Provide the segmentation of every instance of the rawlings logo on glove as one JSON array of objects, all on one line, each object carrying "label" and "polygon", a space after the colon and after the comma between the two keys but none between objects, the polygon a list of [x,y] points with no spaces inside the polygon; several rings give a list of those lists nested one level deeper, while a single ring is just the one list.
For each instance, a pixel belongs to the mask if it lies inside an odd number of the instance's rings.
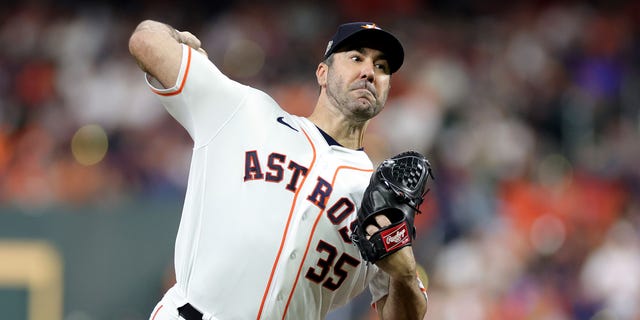
[{"label": "rawlings logo on glove", "polygon": [[[357,214],[357,222],[351,237],[352,241],[359,249],[364,260],[374,263],[406,246],[410,245],[415,236],[414,217],[424,198],[427,180],[430,175],[433,179],[430,163],[424,156],[414,151],[409,151],[395,156],[382,162],[372,175],[370,182],[364,193],[361,205]],[[385,215],[392,223],[369,236],[366,232],[366,226],[371,225],[378,226],[374,218],[379,214]]]},{"label": "rawlings logo on glove", "polygon": [[407,225],[403,224],[393,228],[384,230],[381,234],[385,248],[388,251],[404,245],[411,241],[411,240],[408,234]]}]

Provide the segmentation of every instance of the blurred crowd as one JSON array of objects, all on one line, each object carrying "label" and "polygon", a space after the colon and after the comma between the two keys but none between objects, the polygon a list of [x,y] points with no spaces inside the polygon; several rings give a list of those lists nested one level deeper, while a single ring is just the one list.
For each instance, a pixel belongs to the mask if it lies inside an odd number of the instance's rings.
[{"label": "blurred crowd", "polygon": [[[392,77],[392,91],[385,110],[370,124],[364,146],[375,162],[410,148],[428,155],[436,174],[418,223],[417,258],[427,272],[430,302],[428,318],[441,320],[508,319],[640,319],[640,31],[640,3],[631,1],[541,1],[517,2],[382,0],[306,1],[230,1],[184,2],[179,6],[162,1],[118,2],[26,1],[4,5],[0,12],[0,203],[35,211],[51,206],[106,205],[120,201],[166,199],[183,200],[192,144],[185,131],[167,114],[145,84],[144,76],[128,53],[127,40],[137,23],[144,19],[158,19],[199,36],[210,58],[230,77],[270,93],[289,112],[308,116],[319,93],[313,72],[336,25],[344,21],[374,21],[398,36],[406,46],[405,66]],[[367,319],[367,302],[343,312],[353,319]]]}]

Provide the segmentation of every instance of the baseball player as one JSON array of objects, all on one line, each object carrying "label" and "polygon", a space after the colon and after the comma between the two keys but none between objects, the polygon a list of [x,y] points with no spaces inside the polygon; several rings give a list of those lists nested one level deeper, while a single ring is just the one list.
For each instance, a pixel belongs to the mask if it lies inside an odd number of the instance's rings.
[{"label": "baseball player", "polygon": [[[427,299],[423,286],[416,276],[416,265],[411,246],[406,246],[374,263],[364,259],[351,237],[360,203],[373,171],[372,163],[362,148],[363,134],[368,121],[382,110],[389,92],[391,76],[403,64],[404,50],[396,37],[372,23],[350,23],[339,26],[316,70],[316,78],[321,90],[314,112],[307,118],[286,113],[268,94],[229,79],[209,60],[198,39],[189,32],[180,32],[163,23],[148,20],[140,23],[129,39],[130,52],[146,75],[147,82],[167,110],[188,132],[194,143],[187,190],[175,247],[176,285],[169,289],[150,315],[151,320],[183,319],[323,319],[329,311],[345,304],[368,287],[373,297],[373,304],[381,319],[422,319],[426,313]],[[366,226],[367,237],[392,223],[385,215],[376,215],[376,223]]]}]

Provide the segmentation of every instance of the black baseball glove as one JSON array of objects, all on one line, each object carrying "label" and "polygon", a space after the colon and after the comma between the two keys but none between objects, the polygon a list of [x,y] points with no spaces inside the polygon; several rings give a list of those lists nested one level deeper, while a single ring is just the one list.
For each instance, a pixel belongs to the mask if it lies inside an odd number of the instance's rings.
[{"label": "black baseball glove", "polygon": [[[410,246],[415,236],[414,218],[416,213],[421,213],[418,209],[424,198],[427,180],[429,176],[433,177],[430,164],[424,156],[414,151],[409,151],[397,155],[382,162],[372,175],[370,182],[364,193],[361,205],[357,214],[357,222],[351,236],[351,240],[359,249],[364,260],[373,263],[393,253],[406,246]],[[391,225],[382,228],[376,222],[374,216],[382,213],[391,221]],[[369,224],[381,228],[368,239],[367,238],[366,228]]]}]

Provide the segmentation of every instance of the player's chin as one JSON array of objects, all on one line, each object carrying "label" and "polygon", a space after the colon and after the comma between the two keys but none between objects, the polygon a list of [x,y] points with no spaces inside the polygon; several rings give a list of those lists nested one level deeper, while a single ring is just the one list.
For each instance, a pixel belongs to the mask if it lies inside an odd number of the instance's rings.
[{"label": "player's chin", "polygon": [[371,101],[367,100],[359,100],[354,103],[354,107],[352,109],[353,113],[359,118],[362,118],[363,120],[367,120],[372,118],[379,113],[379,109],[376,104],[371,103]]}]

